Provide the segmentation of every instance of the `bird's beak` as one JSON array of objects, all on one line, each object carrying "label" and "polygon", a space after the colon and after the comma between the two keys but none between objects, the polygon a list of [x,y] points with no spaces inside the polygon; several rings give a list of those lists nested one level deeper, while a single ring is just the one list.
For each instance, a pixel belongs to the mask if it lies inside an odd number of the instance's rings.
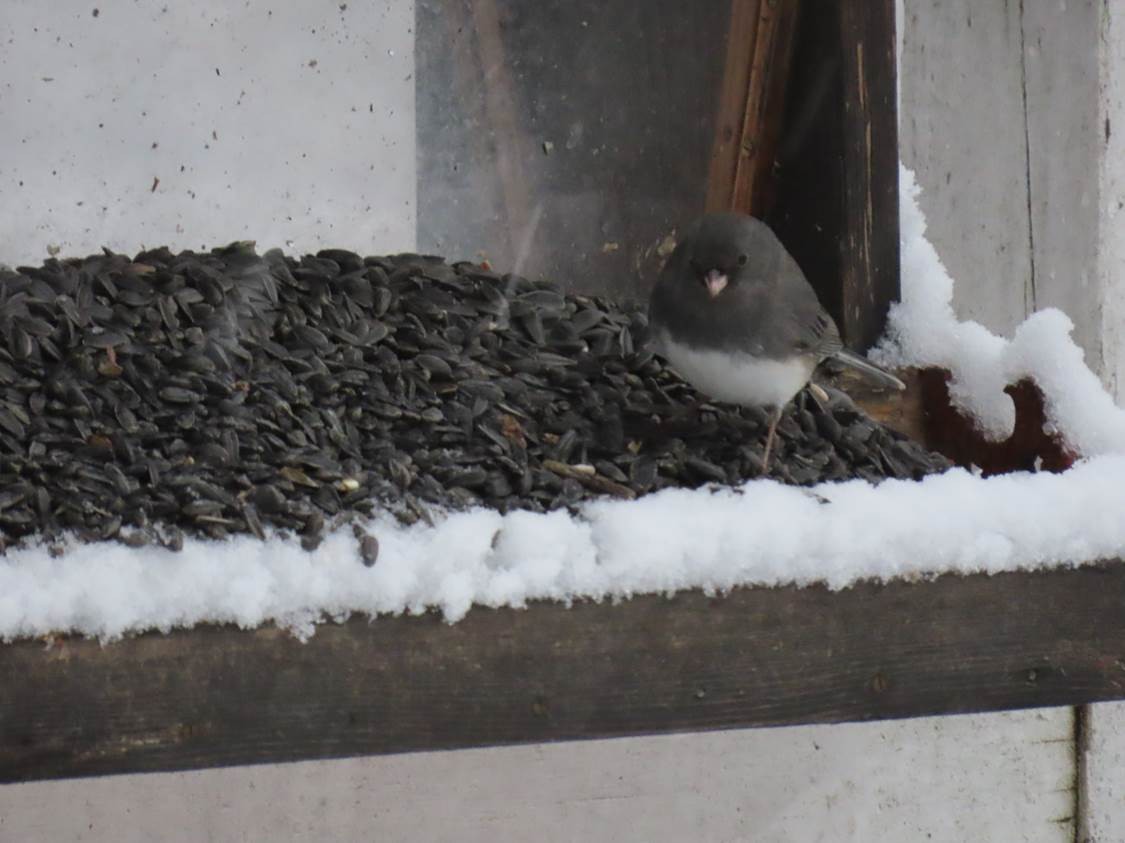
[{"label": "bird's beak", "polygon": [[724,289],[728,283],[728,276],[716,269],[710,269],[703,277],[704,284],[711,298],[717,297]]}]

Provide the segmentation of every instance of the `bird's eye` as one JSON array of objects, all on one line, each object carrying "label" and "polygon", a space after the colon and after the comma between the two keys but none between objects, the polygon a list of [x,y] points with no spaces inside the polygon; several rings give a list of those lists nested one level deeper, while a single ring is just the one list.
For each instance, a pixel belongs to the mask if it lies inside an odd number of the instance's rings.
[{"label": "bird's eye", "polygon": [[737,262],[739,266],[745,266],[748,262],[748,256],[745,254],[740,254],[738,257]]}]

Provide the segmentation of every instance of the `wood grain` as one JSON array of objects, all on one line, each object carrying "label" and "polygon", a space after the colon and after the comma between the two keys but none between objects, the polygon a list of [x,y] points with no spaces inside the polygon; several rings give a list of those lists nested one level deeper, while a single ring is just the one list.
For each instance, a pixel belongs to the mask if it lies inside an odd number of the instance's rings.
[{"label": "wood grain", "polygon": [[994,441],[985,437],[973,419],[954,407],[949,390],[950,373],[945,370],[933,368],[917,371],[909,384],[924,409],[921,419],[921,432],[914,437],[932,449],[943,453],[959,465],[979,467],[985,476],[1016,471],[1044,470],[1058,472],[1064,471],[1074,464],[1078,456],[1066,446],[1059,434],[1048,428],[1044,394],[1032,380],[1025,378],[1006,387],[1004,391],[1012,398],[1015,414],[1014,430],[1006,439]]},{"label": "wood grain", "polygon": [[840,246],[843,251],[841,332],[851,348],[868,349],[881,337],[890,303],[899,298],[898,171],[894,0],[841,0],[840,5],[840,29],[842,41],[844,225]]},{"label": "wood grain", "polygon": [[1011,435],[1002,440],[991,440],[983,434],[974,420],[954,406],[949,389],[950,371],[937,368],[911,369],[894,372],[907,385],[904,391],[879,388],[850,368],[834,373],[824,372],[816,379],[821,383],[844,391],[873,419],[944,455],[960,466],[979,468],[985,476],[1018,471],[1064,471],[1073,465],[1078,457],[1048,425],[1043,393],[1033,381],[1025,378],[1004,388],[1013,401],[1015,421]]},{"label": "wood grain", "polygon": [[0,648],[0,782],[502,744],[816,722],[829,722],[1082,703],[1125,696],[1125,564],[986,576],[945,576],[930,582],[865,583],[835,594],[823,588],[739,589],[722,598],[691,592],[610,604],[538,604],[525,611],[474,609],[460,624],[448,625],[435,616],[362,619],[322,626],[306,645],[279,631],[207,627],[168,635],[150,634],[106,646],[90,641],[18,642]]},{"label": "wood grain", "polygon": [[802,268],[827,310],[833,315],[848,346],[861,352],[872,346],[883,331],[890,304],[899,298],[898,170],[894,7],[892,0],[835,0],[802,6],[798,21],[783,133],[779,144],[777,200],[767,219]]},{"label": "wood grain", "polygon": [[773,170],[784,114],[785,92],[798,7],[798,0],[732,0],[727,40],[727,50],[716,118],[706,205],[708,211],[735,210],[763,217],[772,204],[775,188]]},{"label": "wood grain", "polygon": [[906,389],[901,391],[874,385],[868,378],[852,369],[845,368],[836,373],[816,377],[817,382],[842,390],[869,416],[880,423],[918,442],[934,448],[929,439],[929,434],[932,416],[925,402],[930,393],[922,385],[922,374],[916,369],[898,370],[894,373],[905,383]]},{"label": "wood grain", "polygon": [[765,0],[731,0],[729,21],[726,36],[727,42],[723,73],[720,85],[707,187],[706,208],[707,212],[719,212],[733,209],[733,200],[744,119],[746,114],[760,9]]}]

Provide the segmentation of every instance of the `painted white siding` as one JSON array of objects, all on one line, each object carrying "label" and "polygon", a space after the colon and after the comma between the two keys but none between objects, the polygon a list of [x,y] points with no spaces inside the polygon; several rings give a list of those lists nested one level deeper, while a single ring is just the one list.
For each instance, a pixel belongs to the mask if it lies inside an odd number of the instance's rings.
[{"label": "painted white siding", "polygon": [[928,218],[928,231],[951,274],[956,279],[955,304],[962,318],[972,318],[997,331],[1009,332],[1026,315],[1030,290],[1031,259],[1027,183],[1027,148],[1023,117],[1019,3],[979,3],[968,0],[944,2],[905,0],[900,19],[902,50],[900,61],[900,154],[905,165],[915,170],[922,189],[921,206]]},{"label": "painted white siding", "polygon": [[1007,336],[1032,310],[1060,307],[1075,322],[1075,336],[1094,369],[1110,380],[1112,366],[1103,347],[1103,305],[1107,296],[1106,282],[1099,269],[1099,225],[1103,208],[1103,131],[1099,80],[1104,68],[1097,46],[1104,28],[1102,0],[1069,0],[1065,2],[979,3],[972,0],[903,0],[900,6],[901,68],[900,148],[904,163],[917,172],[931,237],[956,282],[955,305],[959,313]]},{"label": "painted white siding", "polygon": [[[1099,242],[1099,263],[1100,279],[1106,290],[1103,320],[1107,379],[1115,389],[1119,403],[1125,402],[1125,11],[1119,4],[1105,3],[1104,22],[1099,45],[1101,64],[1100,99],[1104,147],[1101,159],[1101,182]],[[1125,702],[1090,705],[1087,720],[1088,744],[1085,755],[1084,843],[1114,843],[1125,839]]]},{"label": "painted white siding", "polygon": [[[934,243],[957,282],[956,303],[960,313],[1006,334],[1034,307],[1057,306],[1070,315],[1088,360],[1120,402],[1125,402],[1125,14],[1119,4],[1094,0],[985,4],[962,0],[900,0],[901,144],[903,160],[917,171]],[[1089,738],[1080,801],[1083,839],[1096,843],[1125,840],[1125,703],[1089,706],[1087,722]]]},{"label": "painted white siding", "polygon": [[1101,327],[1105,352],[1105,376],[1120,402],[1125,402],[1125,11],[1119,3],[1106,2],[1103,9],[1103,23],[1098,49],[1100,57],[1100,127],[1104,145],[1100,156],[1101,188],[1099,199],[1099,280],[1105,291]]},{"label": "painted white siding", "polygon": [[65,254],[89,254],[105,245],[124,251],[165,244],[177,249],[221,245],[236,239],[255,239],[263,249],[290,243],[297,252],[331,245],[371,252],[413,249],[416,228],[413,53],[413,0],[370,3],[193,1],[139,4],[122,0],[4,0],[0,29],[0,263],[40,262],[53,247]]},{"label": "painted white siding", "polygon": [[1125,839],[1125,702],[1095,704],[1088,708],[1084,774],[1085,792],[1082,810],[1085,836],[1082,843],[1114,843]]},{"label": "painted white siding", "polygon": [[292,842],[399,840],[476,842],[531,840],[585,843],[632,841],[755,841],[759,843],[832,843],[882,841],[1058,843],[1073,841],[1073,769],[1070,710],[1056,709],[1041,712],[936,718],[846,726],[796,727],[462,751],[168,774],[118,777],[0,787],[0,840],[102,843],[283,840]]}]

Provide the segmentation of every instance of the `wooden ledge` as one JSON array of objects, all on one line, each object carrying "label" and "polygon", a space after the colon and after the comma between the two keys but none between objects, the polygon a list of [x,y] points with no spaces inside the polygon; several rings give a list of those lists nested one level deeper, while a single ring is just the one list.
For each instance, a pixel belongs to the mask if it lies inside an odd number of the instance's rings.
[{"label": "wooden ledge", "polygon": [[322,626],[306,645],[271,627],[249,632],[223,626],[135,637],[109,646],[78,639],[0,644],[0,782],[194,768],[503,744],[803,723],[844,721],[1082,703],[1125,697],[1125,565],[1114,563],[1098,567],[996,575],[946,576],[927,582],[865,583],[838,593],[822,588],[739,589],[721,598],[690,591],[672,597],[644,596],[619,604],[536,604],[526,611],[475,609],[459,624],[447,625],[436,615],[353,620]]},{"label": "wooden ledge", "polygon": [[943,368],[899,370],[895,373],[907,384],[904,392],[875,388],[863,377],[848,369],[820,380],[845,392],[871,417],[951,459],[957,465],[979,467],[985,476],[1010,472],[1040,470],[1063,472],[1074,464],[1078,455],[1069,451],[1058,434],[1048,432],[1045,397],[1036,383],[1027,377],[1006,387],[1005,392],[1012,398],[1016,422],[1012,433],[1006,440],[990,441],[977,427],[974,421],[954,407],[949,390],[950,372]]}]

